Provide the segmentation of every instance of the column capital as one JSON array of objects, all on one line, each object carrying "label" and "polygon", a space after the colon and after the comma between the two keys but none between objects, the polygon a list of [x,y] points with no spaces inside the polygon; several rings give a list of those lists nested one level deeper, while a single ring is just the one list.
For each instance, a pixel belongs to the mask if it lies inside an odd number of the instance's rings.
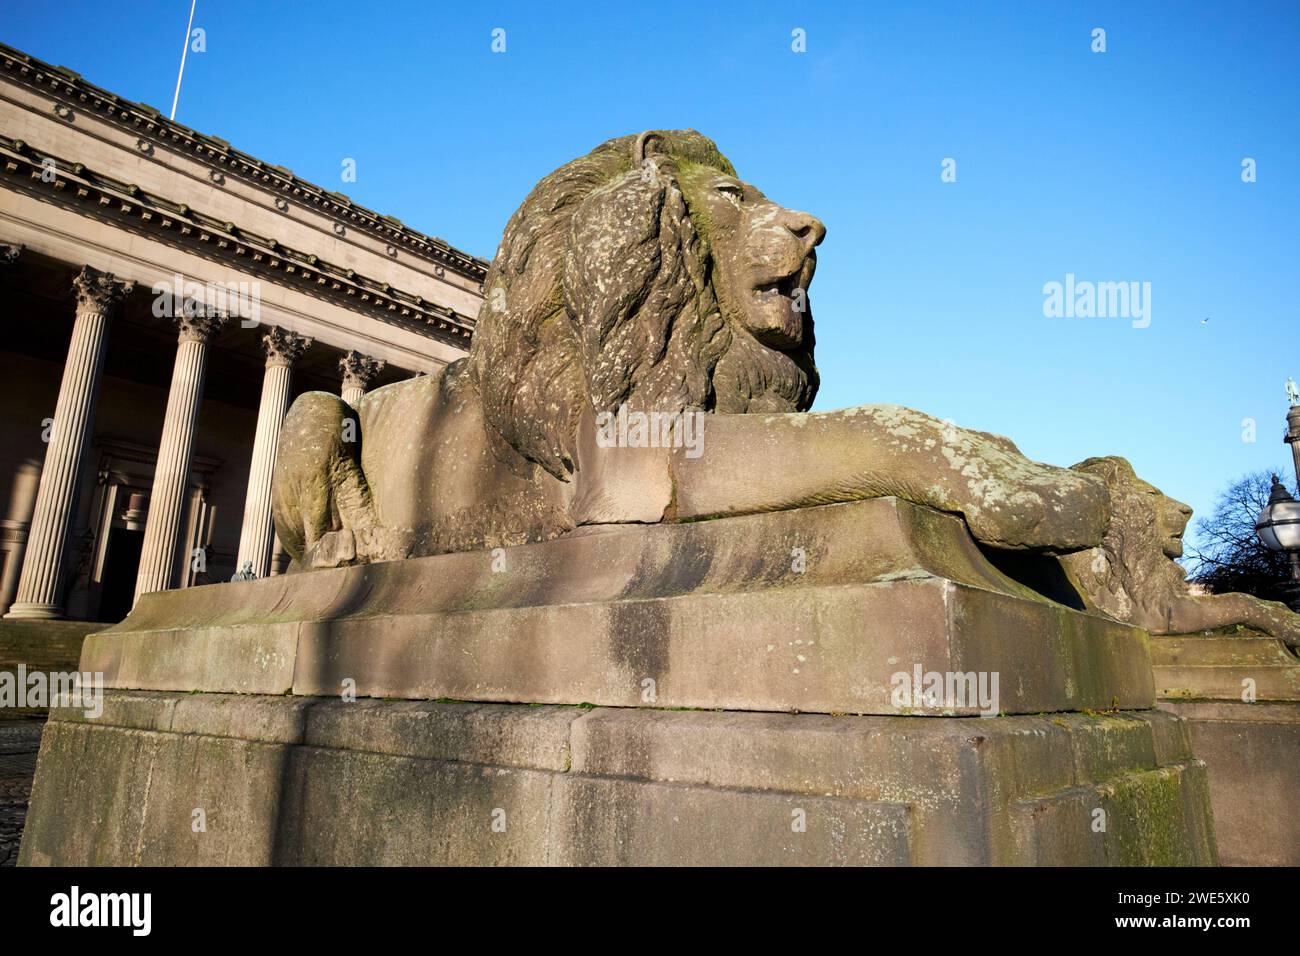
[{"label": "column capital", "polygon": [[101,271],[84,265],[81,271],[74,280],[73,284],[77,297],[77,312],[107,313],[117,302],[134,289],[135,282],[118,280],[113,274]]},{"label": "column capital", "polygon": [[278,327],[273,327],[262,339],[262,345],[267,357],[266,367],[278,366],[291,367],[313,342],[313,339]]},{"label": "column capital", "polygon": [[364,390],[368,389],[375,378],[384,368],[386,363],[382,360],[378,360],[354,350],[350,350],[339,361],[339,367],[342,373],[344,389],[352,388]]},{"label": "column capital", "polygon": [[226,324],[229,318],[227,313],[199,308],[194,310],[186,309],[174,318],[178,328],[178,341],[193,341],[205,343]]}]

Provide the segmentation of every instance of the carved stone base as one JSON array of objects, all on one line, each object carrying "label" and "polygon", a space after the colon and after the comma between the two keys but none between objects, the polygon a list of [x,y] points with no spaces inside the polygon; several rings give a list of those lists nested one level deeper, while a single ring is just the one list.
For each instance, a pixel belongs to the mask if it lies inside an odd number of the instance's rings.
[{"label": "carved stone base", "polygon": [[[679,525],[596,528],[549,542],[496,552],[464,553],[145,595],[125,623],[87,639],[80,669],[104,672],[110,696],[98,721],[62,711],[47,729],[22,852],[26,863],[914,863],[1209,864],[1217,861],[1203,766],[1191,755],[1183,722],[1156,711],[1146,633],[1067,606],[1071,596],[1024,561],[1005,565],[1035,587],[1015,581],[988,562],[957,519],[889,498],[799,511]],[[898,697],[898,679],[920,672],[998,682],[997,699]]]}]

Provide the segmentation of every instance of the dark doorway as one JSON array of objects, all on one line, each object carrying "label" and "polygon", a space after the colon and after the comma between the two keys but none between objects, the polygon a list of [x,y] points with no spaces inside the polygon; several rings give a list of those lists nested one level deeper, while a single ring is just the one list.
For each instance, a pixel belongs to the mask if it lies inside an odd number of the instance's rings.
[{"label": "dark doorway", "polygon": [[134,592],[142,549],[144,530],[135,531],[122,528],[114,528],[111,532],[104,567],[100,608],[97,617],[99,621],[113,623],[120,622],[130,611],[134,602]]}]

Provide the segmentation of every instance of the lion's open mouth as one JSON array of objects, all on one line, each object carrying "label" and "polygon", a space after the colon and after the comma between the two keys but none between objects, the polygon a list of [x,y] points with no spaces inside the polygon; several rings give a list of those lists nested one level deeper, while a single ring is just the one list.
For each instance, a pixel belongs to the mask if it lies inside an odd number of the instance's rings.
[{"label": "lion's open mouth", "polygon": [[755,289],[755,294],[762,296],[783,296],[787,298],[793,298],[795,291],[799,287],[799,283],[802,273],[802,269],[789,276],[775,281],[758,285]]},{"label": "lion's open mouth", "polygon": [[754,288],[754,294],[761,298],[783,297],[789,299],[794,299],[797,289],[806,291],[814,263],[813,257],[809,256],[800,262],[789,274],[759,283]]},{"label": "lion's open mouth", "polygon": [[811,255],[802,259],[797,266],[786,274],[758,282],[754,285],[752,295],[754,304],[746,318],[745,325],[754,336],[767,347],[781,351],[800,347],[808,307],[806,293],[815,265],[815,260]]}]

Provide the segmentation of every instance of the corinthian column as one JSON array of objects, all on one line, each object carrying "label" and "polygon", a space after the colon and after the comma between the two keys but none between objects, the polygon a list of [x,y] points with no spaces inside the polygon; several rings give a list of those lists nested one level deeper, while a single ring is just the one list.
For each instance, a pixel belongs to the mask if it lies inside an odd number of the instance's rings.
[{"label": "corinthian column", "polygon": [[193,315],[182,314],[175,318],[179,326],[178,345],[148,511],[136,587],[136,597],[144,593],[169,589],[172,585],[176,545],[182,510],[184,506],[195,432],[201,404],[208,343],[211,337],[226,321],[225,315],[200,313]]},{"label": "corinthian column", "polygon": [[61,589],[65,547],[76,503],[77,487],[85,444],[91,434],[109,318],[117,302],[134,287],[134,282],[120,283],[112,275],[85,267],[73,282],[77,296],[76,317],[60,387],[16,598],[6,618],[62,618]]},{"label": "corinthian column", "polygon": [[338,363],[343,376],[341,394],[342,400],[350,406],[356,407],[364,394],[380,371],[385,367],[385,362],[362,354],[351,349]]},{"label": "corinthian column", "polygon": [[267,577],[270,561],[270,553],[274,530],[271,513],[271,485],[280,428],[288,406],[292,365],[311,344],[313,340],[279,328],[274,328],[262,339],[267,358],[237,560],[237,571],[243,572],[246,564],[250,564],[253,576]]}]

